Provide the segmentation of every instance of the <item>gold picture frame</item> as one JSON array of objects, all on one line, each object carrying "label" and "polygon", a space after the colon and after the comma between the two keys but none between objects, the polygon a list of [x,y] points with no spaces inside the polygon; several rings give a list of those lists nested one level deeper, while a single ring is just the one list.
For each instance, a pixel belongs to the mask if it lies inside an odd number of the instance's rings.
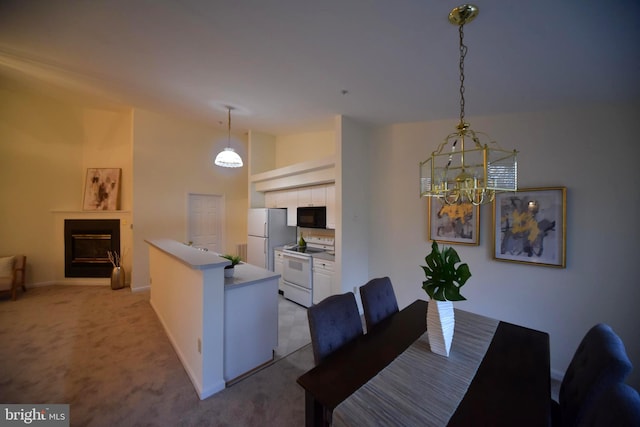
[{"label": "gold picture frame", "polygon": [[468,203],[449,205],[441,203],[428,196],[428,239],[442,243],[468,245],[479,245],[479,236],[480,224],[479,220],[480,212],[479,206]]},{"label": "gold picture frame", "polygon": [[83,210],[93,211],[100,210],[112,211],[120,209],[120,194],[121,168],[87,168],[83,202]]},{"label": "gold picture frame", "polygon": [[496,195],[493,204],[493,256],[495,260],[561,268],[566,268],[566,187],[547,187],[539,188],[520,189],[516,192],[501,193]]}]

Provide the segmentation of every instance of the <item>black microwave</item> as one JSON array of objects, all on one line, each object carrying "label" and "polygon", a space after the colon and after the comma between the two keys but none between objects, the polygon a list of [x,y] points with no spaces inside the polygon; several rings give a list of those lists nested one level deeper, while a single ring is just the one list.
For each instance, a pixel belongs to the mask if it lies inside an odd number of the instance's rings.
[{"label": "black microwave", "polygon": [[325,205],[320,207],[297,207],[297,227],[314,228],[326,228],[326,209]]}]

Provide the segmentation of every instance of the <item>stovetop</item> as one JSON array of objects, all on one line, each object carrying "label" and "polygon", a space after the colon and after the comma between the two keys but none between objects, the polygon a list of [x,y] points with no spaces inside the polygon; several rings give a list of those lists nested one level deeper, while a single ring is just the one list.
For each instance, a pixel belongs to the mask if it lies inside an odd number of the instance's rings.
[{"label": "stovetop", "polygon": [[295,246],[293,247],[288,247],[284,249],[284,250],[292,252],[303,253],[311,254],[325,252],[325,250],[323,249],[315,248],[307,246],[308,247],[300,248],[299,246]]},{"label": "stovetop", "polygon": [[330,237],[323,237],[309,236],[305,238],[307,244],[306,247],[301,247],[298,245],[285,246],[284,251],[292,252],[301,254],[305,254],[309,255],[321,253],[329,253],[333,254],[334,248],[334,239]]}]

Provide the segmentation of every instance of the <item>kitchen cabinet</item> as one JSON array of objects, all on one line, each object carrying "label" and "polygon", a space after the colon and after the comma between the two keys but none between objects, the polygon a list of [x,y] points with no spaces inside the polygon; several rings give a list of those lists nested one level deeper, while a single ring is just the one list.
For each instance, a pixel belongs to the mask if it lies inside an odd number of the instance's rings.
[{"label": "kitchen cabinet", "polygon": [[327,229],[335,229],[336,219],[335,184],[328,184],[294,188],[283,190],[270,191],[265,193],[265,208],[287,208],[287,226],[297,226],[297,207],[316,206],[326,206],[327,210]]},{"label": "kitchen cabinet", "polygon": [[326,228],[331,229],[336,229],[336,213],[335,190],[335,184],[331,184],[326,186]]},{"label": "kitchen cabinet", "polygon": [[279,190],[277,191],[272,191],[265,193],[265,208],[287,208],[290,203],[291,194],[292,190]]},{"label": "kitchen cabinet", "polygon": [[265,193],[265,208],[277,208],[277,202],[278,191],[271,191]]},{"label": "kitchen cabinet", "polygon": [[283,271],[283,252],[279,250],[275,250],[274,253],[274,271],[276,274],[280,274],[278,289],[281,291],[283,291],[282,283],[283,281],[282,275]]},{"label": "kitchen cabinet", "polygon": [[316,304],[332,294],[333,283],[334,279],[334,262],[321,259],[313,258],[313,303]]},{"label": "kitchen cabinet", "polygon": [[297,206],[326,206],[326,185],[319,185],[315,186],[300,188],[298,189],[297,200]]},{"label": "kitchen cabinet", "polygon": [[265,193],[265,208],[287,208],[287,226],[296,226],[297,218],[297,189],[293,188],[294,189],[271,191]]},{"label": "kitchen cabinet", "polygon": [[284,190],[282,196],[284,205],[287,209],[287,226],[297,226],[297,189],[291,189],[289,190]]}]

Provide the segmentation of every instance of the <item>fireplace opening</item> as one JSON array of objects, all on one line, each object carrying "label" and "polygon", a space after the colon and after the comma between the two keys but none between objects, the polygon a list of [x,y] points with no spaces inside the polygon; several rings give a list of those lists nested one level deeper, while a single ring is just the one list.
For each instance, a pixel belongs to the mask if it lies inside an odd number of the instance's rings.
[{"label": "fireplace opening", "polygon": [[113,267],[108,256],[108,251],[115,251],[120,253],[120,220],[84,220],[66,219],[65,224],[65,277],[85,277],[89,278],[104,277],[110,277]]}]

